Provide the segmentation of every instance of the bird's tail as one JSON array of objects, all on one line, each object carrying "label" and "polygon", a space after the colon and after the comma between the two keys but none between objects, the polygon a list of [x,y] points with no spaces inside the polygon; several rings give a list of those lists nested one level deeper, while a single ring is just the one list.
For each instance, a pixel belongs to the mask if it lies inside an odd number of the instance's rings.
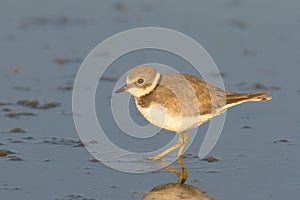
[{"label": "bird's tail", "polygon": [[258,92],[260,93],[247,93],[243,94],[231,93],[226,94],[226,103],[227,107],[229,107],[246,102],[252,102],[267,101],[272,99],[272,98],[268,93],[262,92]]}]

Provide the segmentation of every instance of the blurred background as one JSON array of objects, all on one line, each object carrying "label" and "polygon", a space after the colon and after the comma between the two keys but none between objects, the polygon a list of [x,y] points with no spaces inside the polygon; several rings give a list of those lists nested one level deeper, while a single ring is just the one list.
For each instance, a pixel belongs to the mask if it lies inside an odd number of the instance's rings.
[{"label": "blurred background", "polygon": [[[127,174],[110,169],[95,160],[82,145],[76,132],[72,116],[72,85],[80,64],[90,51],[99,43],[114,34],[133,28],[149,26],[170,28],[188,35],[204,46],[216,63],[223,76],[223,80],[227,90],[238,92],[263,91],[269,92],[273,97],[272,101],[258,104],[250,103],[233,109],[227,112],[226,121],[221,138],[210,155],[219,161],[210,162],[196,158],[207,124],[199,128],[197,138],[187,152],[184,162],[189,174],[187,184],[192,185],[217,199],[296,199],[300,190],[299,158],[300,120],[299,114],[300,86],[299,78],[300,70],[300,2],[296,0],[266,0],[182,1],[163,0],[97,1],[93,0],[84,2],[79,0],[68,1],[2,0],[0,6],[0,191],[1,199],[141,199],[145,193],[158,185],[177,181],[176,174],[164,172],[141,174]],[[183,60],[173,55],[162,55],[161,52],[147,50],[126,55],[118,60],[107,70],[97,93],[97,111],[110,106],[110,98],[115,81],[125,72],[134,66],[143,63],[155,62],[173,66],[181,72],[193,74],[194,70]],[[138,151],[150,151],[167,143],[174,134],[160,134],[146,141],[133,139],[122,134],[110,117],[99,116],[111,133],[111,139],[123,148]],[[142,119],[135,109],[132,101],[131,110],[137,121]]]}]

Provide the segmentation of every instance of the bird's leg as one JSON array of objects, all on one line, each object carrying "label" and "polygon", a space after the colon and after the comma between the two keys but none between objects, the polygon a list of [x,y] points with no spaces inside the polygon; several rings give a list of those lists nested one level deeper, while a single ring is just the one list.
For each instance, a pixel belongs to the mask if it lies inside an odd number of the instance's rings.
[{"label": "bird's leg", "polygon": [[184,165],[183,161],[183,157],[181,156],[179,156],[178,161],[179,164],[182,171],[180,172],[182,173],[177,173],[178,178],[178,182],[176,183],[180,184],[184,184],[188,177],[188,173]]},{"label": "bird's leg", "polygon": [[180,158],[181,155],[182,157],[182,153],[184,149],[186,143],[188,139],[188,132],[184,131],[186,132],[183,132],[183,143],[180,147],[179,151],[178,152],[178,161]]},{"label": "bird's leg", "polygon": [[167,154],[181,146],[182,146],[183,143],[184,145],[184,141],[182,137],[182,136],[181,132],[179,135],[178,133],[178,142],[169,148],[162,152],[154,156],[147,158],[150,160],[156,160],[160,159]]},{"label": "bird's leg", "polygon": [[[172,165],[167,166],[163,171],[171,172],[175,172],[177,176],[178,180],[177,178],[177,183],[180,184],[184,184],[186,181],[188,177],[188,173],[184,165],[183,160],[183,156],[180,156],[178,160],[178,161],[180,168],[177,168]],[[167,161],[161,160],[161,162],[164,162],[163,165],[168,165]]]}]

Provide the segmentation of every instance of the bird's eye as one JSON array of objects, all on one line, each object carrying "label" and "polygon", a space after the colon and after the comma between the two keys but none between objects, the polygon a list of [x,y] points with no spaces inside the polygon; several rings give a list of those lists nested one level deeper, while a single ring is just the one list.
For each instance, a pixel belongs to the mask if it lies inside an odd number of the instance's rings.
[{"label": "bird's eye", "polygon": [[137,80],[137,83],[140,84],[144,83],[144,79],[141,78]]}]

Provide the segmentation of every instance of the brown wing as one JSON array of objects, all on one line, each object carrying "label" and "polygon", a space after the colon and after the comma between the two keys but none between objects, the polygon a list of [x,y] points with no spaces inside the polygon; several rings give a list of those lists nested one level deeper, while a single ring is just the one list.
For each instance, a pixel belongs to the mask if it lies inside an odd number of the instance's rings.
[{"label": "brown wing", "polygon": [[240,104],[246,102],[265,101],[270,100],[273,98],[267,94],[269,93],[262,92],[246,93],[241,94],[239,93],[225,91],[219,88],[218,88],[211,84],[190,75],[183,75],[189,81],[191,85],[194,89],[199,101],[200,110],[206,111],[200,114],[219,113],[232,106]]},{"label": "brown wing", "polygon": [[188,80],[194,91],[194,92],[197,96],[200,112],[200,114],[213,114],[224,107],[226,104],[226,96],[227,92],[221,89],[216,87],[213,85],[195,77],[184,73],[184,77]]},{"label": "brown wing", "polygon": [[147,107],[153,104],[160,104],[166,108],[167,108],[167,112],[174,114],[181,114],[185,117],[190,117],[207,114],[214,113],[216,109],[220,108],[226,104],[225,95],[226,97],[226,92],[209,84],[204,81],[190,75],[184,74],[163,74],[157,87],[149,94],[137,99],[139,105],[143,107]]}]

